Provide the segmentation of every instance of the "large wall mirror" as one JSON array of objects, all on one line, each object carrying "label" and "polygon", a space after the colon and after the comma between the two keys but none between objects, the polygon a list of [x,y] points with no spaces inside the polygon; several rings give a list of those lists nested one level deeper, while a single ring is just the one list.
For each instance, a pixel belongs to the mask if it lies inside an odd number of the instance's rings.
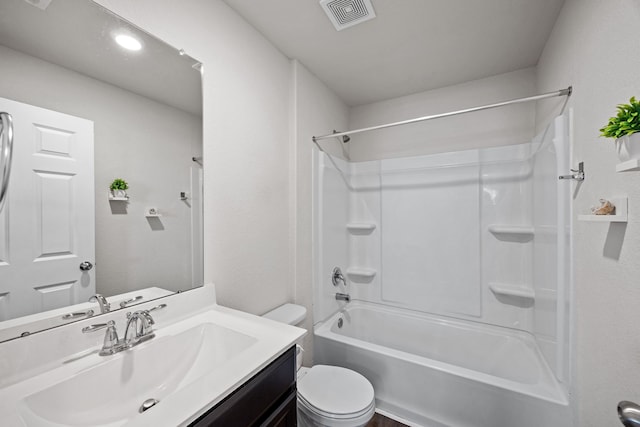
[{"label": "large wall mirror", "polygon": [[[105,296],[111,311],[203,285],[202,225],[202,111],[201,64],[183,52],[160,41],[89,0],[1,0],[0,5],[0,110],[13,116],[13,158],[7,198],[0,214],[0,341],[101,314],[107,308],[93,297],[96,293]],[[128,183],[127,195],[109,191],[116,177]],[[9,126],[3,123],[2,130],[7,133]]]}]

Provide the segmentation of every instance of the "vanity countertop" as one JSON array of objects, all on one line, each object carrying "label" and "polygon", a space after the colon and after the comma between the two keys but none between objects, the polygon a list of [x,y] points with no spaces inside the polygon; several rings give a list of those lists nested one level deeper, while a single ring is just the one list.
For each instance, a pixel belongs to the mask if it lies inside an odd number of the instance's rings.
[{"label": "vanity countertop", "polygon": [[[99,345],[45,363],[46,369],[32,369],[13,381],[6,381],[0,392],[0,425],[5,427],[18,426],[58,426],[68,424],[73,420],[82,424],[85,418],[95,417],[90,424],[94,426],[186,426],[219,402],[281,355],[307,332],[303,329],[290,326],[213,304],[191,314],[174,317],[171,324],[171,311],[156,314],[156,338],[128,350],[109,356],[98,356]],[[160,402],[142,414],[125,407],[131,402],[137,408],[145,399],[157,397]],[[149,379],[160,386],[153,389],[154,396],[138,395],[138,384]],[[65,326],[81,337],[82,324]],[[184,360],[199,368],[180,371]],[[42,333],[41,344],[51,344],[51,339]],[[217,358],[222,362],[210,367],[208,361]],[[201,336],[206,335],[210,341],[204,344]],[[173,304],[170,296],[166,301],[169,307]],[[141,382],[135,375],[146,375]],[[61,334],[60,328],[49,332]],[[45,351],[46,347],[38,346],[38,351]],[[2,350],[0,346],[0,362],[2,362]],[[219,356],[226,351],[230,356]],[[119,390],[118,384],[126,384]]]}]

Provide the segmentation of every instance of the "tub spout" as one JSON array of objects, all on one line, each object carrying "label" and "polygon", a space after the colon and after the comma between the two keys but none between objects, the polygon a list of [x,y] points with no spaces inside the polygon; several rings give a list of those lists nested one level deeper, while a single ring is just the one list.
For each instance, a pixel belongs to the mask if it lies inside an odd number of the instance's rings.
[{"label": "tub spout", "polygon": [[336,293],[335,296],[336,300],[350,302],[350,295],[348,294],[340,293]]}]

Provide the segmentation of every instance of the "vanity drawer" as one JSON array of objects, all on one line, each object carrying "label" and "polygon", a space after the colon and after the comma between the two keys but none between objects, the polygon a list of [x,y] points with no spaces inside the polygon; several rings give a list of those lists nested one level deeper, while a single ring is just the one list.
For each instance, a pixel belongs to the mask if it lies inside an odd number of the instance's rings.
[{"label": "vanity drawer", "polygon": [[234,427],[267,426],[296,426],[296,376],[295,347],[292,347],[277,359],[236,390],[229,396],[190,425],[192,427]]}]

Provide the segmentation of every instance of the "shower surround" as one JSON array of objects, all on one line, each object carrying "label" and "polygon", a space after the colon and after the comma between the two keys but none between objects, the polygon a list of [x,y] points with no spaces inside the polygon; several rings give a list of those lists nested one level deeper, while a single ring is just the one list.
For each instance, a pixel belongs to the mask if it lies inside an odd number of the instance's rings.
[{"label": "shower surround", "polygon": [[[421,156],[352,163],[317,151],[316,156],[314,223],[315,258],[314,287],[315,362],[342,365],[362,372],[374,383],[378,408],[417,425],[491,427],[556,425],[569,424],[570,351],[569,184],[556,178],[569,169],[567,119],[561,116],[530,143]],[[348,286],[333,287],[329,276],[334,266],[343,268]],[[348,293],[354,302],[347,304],[334,300],[335,292]]]}]

